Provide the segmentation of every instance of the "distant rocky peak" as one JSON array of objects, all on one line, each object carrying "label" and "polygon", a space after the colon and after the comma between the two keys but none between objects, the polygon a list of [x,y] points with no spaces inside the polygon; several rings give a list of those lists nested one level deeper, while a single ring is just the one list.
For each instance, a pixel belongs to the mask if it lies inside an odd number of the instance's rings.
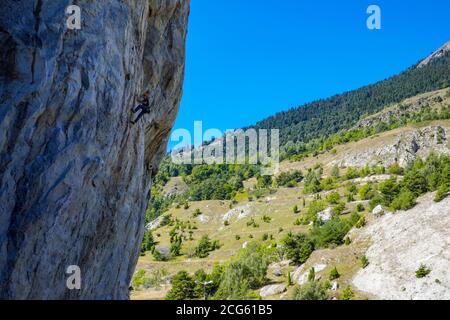
[{"label": "distant rocky peak", "polygon": [[418,68],[420,68],[428,64],[432,61],[441,57],[447,52],[450,52],[450,41],[444,44],[444,45],[434,52],[420,63],[418,66]]}]

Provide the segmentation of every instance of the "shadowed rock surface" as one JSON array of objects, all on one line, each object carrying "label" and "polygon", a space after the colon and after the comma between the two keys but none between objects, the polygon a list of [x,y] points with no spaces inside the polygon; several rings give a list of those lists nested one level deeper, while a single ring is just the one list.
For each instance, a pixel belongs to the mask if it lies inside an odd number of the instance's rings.
[{"label": "shadowed rock surface", "polygon": [[[143,234],[145,215],[153,173],[165,151],[168,137],[177,113],[181,96],[184,71],[185,45],[189,7],[189,0],[120,0],[76,1],[82,12],[82,30],[70,30],[66,28],[65,8],[73,1],[3,0],[0,14],[0,299],[126,299],[131,276],[135,267]],[[151,114],[134,127],[128,122],[133,118],[130,111],[140,93],[150,89]],[[78,265],[81,269],[81,290],[67,290],[65,269],[70,265]]]}]

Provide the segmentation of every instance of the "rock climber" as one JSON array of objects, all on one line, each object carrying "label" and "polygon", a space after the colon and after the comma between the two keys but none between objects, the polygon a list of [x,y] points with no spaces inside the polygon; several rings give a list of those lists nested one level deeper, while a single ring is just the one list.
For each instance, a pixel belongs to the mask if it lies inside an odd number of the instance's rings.
[{"label": "rock climber", "polygon": [[132,111],[134,114],[140,111],[142,111],[140,113],[134,121],[132,120],[131,122],[133,125],[137,123],[143,116],[145,114],[151,113],[150,112],[149,93],[149,91],[146,91],[142,96],[142,97],[138,99],[139,105],[135,107],[132,108]]}]

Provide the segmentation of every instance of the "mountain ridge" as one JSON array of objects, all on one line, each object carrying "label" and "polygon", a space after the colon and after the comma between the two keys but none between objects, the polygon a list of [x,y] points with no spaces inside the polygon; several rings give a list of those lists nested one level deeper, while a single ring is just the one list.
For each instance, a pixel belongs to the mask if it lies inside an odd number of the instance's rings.
[{"label": "mountain ridge", "polygon": [[450,40],[447,42],[441,47],[435,51],[426,58],[421,61],[418,65],[417,67],[420,68],[428,64],[432,61],[441,57],[447,52],[450,52]]},{"label": "mountain ridge", "polygon": [[280,143],[283,147],[289,141],[295,143],[305,143],[312,139],[323,137],[354,125],[362,118],[380,111],[388,104],[395,103],[418,94],[432,91],[447,87],[450,81],[450,72],[448,72],[450,64],[450,52],[444,52],[442,56],[437,57],[421,68],[417,68],[420,62],[416,63],[399,74],[366,86],[305,104],[285,111],[281,111],[246,128],[267,129],[280,128]]}]

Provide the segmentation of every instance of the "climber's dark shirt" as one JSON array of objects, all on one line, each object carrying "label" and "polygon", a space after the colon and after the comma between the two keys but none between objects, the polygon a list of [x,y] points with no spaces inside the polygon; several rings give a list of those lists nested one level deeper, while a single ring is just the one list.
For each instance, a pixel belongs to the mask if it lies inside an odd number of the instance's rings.
[{"label": "climber's dark shirt", "polygon": [[145,107],[148,107],[149,105],[149,100],[148,98],[144,98],[141,100],[141,104]]}]

